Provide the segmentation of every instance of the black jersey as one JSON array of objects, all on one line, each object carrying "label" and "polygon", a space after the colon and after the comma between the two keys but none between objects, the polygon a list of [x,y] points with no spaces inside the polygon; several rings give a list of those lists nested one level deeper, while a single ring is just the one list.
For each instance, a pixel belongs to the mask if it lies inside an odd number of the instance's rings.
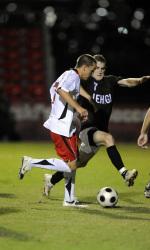
[{"label": "black jersey", "polygon": [[87,92],[89,93],[93,100],[95,104],[96,108],[97,111],[94,111],[94,109],[92,105],[84,98],[80,96],[79,98],[79,102],[83,107],[87,109],[89,113],[89,117],[88,121],[83,123],[81,129],[87,128],[88,127],[93,126],[97,128],[102,131],[108,132],[108,130],[109,120],[111,115],[114,98],[115,90],[118,85],[117,86],[117,81],[121,79],[121,77],[113,76],[114,75],[110,75],[108,76],[104,76],[103,80],[97,81],[91,77],[88,81],[84,82],[82,82],[82,85]]}]

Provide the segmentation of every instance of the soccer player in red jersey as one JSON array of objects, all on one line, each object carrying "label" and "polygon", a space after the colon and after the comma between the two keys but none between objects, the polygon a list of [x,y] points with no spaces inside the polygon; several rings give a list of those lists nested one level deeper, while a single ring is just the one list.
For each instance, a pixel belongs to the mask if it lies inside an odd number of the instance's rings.
[{"label": "soccer player in red jersey", "polygon": [[[90,76],[96,67],[96,61],[90,54],[85,54],[80,56],[77,60],[75,68],[65,71],[53,84],[50,89],[51,107],[50,115],[48,119],[44,124],[44,127],[48,129],[50,132],[51,139],[53,140],[57,154],[62,158],[60,159],[53,158],[47,159],[35,159],[31,157],[24,156],[22,160],[22,164],[19,173],[19,178],[23,180],[25,173],[35,167],[38,168],[42,168],[52,170],[58,170],[64,172],[68,172],[72,174],[72,171],[75,171],[77,167],[76,161],[78,156],[78,141],[76,131],[76,127],[73,121],[74,112],[76,111],[82,121],[86,121],[88,116],[88,111],[77,102],[77,98],[80,93],[86,97],[86,94],[88,98],[88,96],[84,90],[80,85],[80,80],[87,80]],[[78,206],[75,200],[71,200],[69,183],[68,181],[64,187],[68,190],[65,192],[66,196],[65,200],[68,201],[63,205]]]}]

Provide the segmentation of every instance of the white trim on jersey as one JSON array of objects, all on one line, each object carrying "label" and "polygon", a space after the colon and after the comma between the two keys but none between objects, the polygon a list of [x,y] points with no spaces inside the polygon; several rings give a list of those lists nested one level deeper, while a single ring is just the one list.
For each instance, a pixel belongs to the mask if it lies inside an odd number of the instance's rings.
[{"label": "white trim on jersey", "polygon": [[[72,121],[73,121],[73,117],[74,111],[72,107],[65,102],[57,92],[58,89],[60,88],[65,91],[68,92],[76,99],[79,94],[80,88],[80,78],[78,74],[73,70],[71,69],[72,70],[65,71],[53,84],[50,89],[51,104],[51,108],[50,115],[48,119],[44,124],[43,126],[48,129],[57,134],[63,135],[64,136],[69,137],[74,133],[76,129]],[[63,118],[62,116],[63,113]]]}]

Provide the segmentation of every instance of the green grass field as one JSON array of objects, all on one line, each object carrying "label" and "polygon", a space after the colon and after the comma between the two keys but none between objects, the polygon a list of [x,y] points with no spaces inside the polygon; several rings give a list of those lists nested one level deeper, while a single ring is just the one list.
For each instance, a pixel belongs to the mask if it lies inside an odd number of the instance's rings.
[{"label": "green grass field", "polygon": [[[144,150],[137,148],[136,144],[132,145],[124,144],[119,144],[119,148],[125,163],[128,168],[137,168],[139,175],[134,187],[127,187],[118,173],[113,167],[106,154],[105,148],[102,148],[90,162],[87,168],[77,170],[76,191],[79,200],[89,203],[89,207],[84,209],[63,207],[62,204],[64,192],[64,185],[63,181],[56,185],[51,194],[51,199],[42,198],[43,180],[43,176],[47,171],[40,169],[34,169],[26,175],[23,180],[18,180],[18,171],[20,164],[22,155],[30,155],[34,157],[45,158],[50,157],[55,155],[53,146],[47,143],[1,143],[0,146],[0,241],[0,249],[5,250],[34,250],[46,250],[48,249],[55,250],[59,249],[64,250],[150,250],[150,199],[146,199],[143,194],[144,187],[149,178],[150,166],[150,155],[149,150]],[[105,186],[112,186],[119,192],[119,201],[116,208],[103,208],[96,202],[96,196],[99,189]]]}]

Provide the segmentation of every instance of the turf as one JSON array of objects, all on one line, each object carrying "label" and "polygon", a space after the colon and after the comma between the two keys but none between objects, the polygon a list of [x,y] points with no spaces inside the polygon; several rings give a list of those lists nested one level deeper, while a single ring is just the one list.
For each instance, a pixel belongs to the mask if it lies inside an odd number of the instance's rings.
[{"label": "turf", "polygon": [[[88,167],[78,170],[76,184],[77,182],[76,191],[77,195],[80,200],[88,203],[90,207],[82,209],[62,207],[62,203],[64,191],[64,185],[63,181],[58,184],[54,188],[49,199],[42,197],[43,176],[47,171],[39,169],[34,169],[26,175],[23,180],[18,180],[18,171],[22,155],[30,155],[34,157],[45,158],[55,155],[53,145],[46,143],[23,143],[1,143],[0,146],[0,239],[0,249],[5,250],[29,250],[33,249],[40,250],[46,250],[48,249],[55,250],[59,249],[64,250],[124,250],[148,250],[150,247],[150,239],[149,235],[150,225],[150,199],[146,199],[143,194],[144,187],[148,180],[150,171],[149,164],[150,159],[149,150],[143,150],[136,147],[136,144],[119,144],[119,148],[125,163],[128,168],[137,168],[139,175],[134,187],[128,188],[118,173],[113,167],[107,156],[106,152],[104,148],[100,149],[96,156],[89,162]],[[112,186],[119,192],[119,201],[116,208],[103,208],[96,202],[96,196],[99,189],[105,186]]]}]

